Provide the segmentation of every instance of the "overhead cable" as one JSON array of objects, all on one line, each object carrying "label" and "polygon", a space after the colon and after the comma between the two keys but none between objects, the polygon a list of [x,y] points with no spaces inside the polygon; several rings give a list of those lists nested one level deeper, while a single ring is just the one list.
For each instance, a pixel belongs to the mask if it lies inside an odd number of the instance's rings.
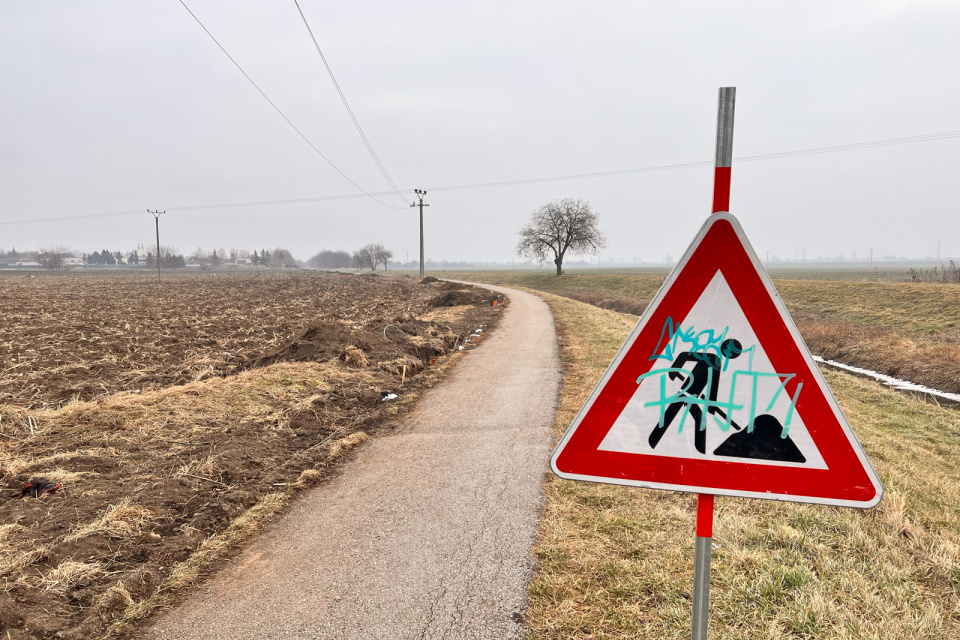
[{"label": "overhead cable", "polygon": [[407,200],[396,185],[376,153],[362,128],[338,82],[298,1],[294,0],[297,9],[334,86],[351,120],[368,151],[386,181],[400,199],[406,204]]},{"label": "overhead cable", "polygon": [[338,173],[351,184],[367,196],[386,206],[398,209],[402,208],[387,204],[365,190],[342,171],[328,158],[318,148],[284,113],[267,95],[230,54],[186,4],[183,0],[179,0],[182,5],[219,48],[261,95],[296,133],[325,161]]},{"label": "overhead cable", "polygon": [[[714,159],[705,161],[653,166],[638,168],[507,181],[429,187],[429,191],[448,191],[515,186],[540,183],[597,178],[707,166],[714,166]],[[797,150],[747,156],[735,157],[734,162],[747,162],[854,150],[948,139],[960,137],[960,131],[949,131],[939,133]],[[366,194],[350,194],[279,200],[260,201],[166,207],[167,212],[307,203],[354,199],[370,196],[390,196],[394,191],[385,191]],[[141,214],[143,209],[52,218],[0,221],[0,225],[25,224]]]}]

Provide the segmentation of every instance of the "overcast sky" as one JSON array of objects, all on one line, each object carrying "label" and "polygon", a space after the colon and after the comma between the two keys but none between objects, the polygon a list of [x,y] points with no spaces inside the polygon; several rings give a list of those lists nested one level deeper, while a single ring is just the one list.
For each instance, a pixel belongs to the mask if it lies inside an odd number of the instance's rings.
[{"label": "overcast sky", "polygon": [[[603,255],[650,261],[680,255],[711,208],[711,166],[506,187],[433,192],[434,187],[515,180],[713,160],[718,86],[737,86],[734,157],[960,130],[960,2],[926,0],[773,2],[586,2],[301,0],[301,5],[358,119],[390,175],[401,189],[427,188],[426,249],[428,260],[510,260],[520,228],[538,205],[558,197],[586,198],[598,212],[610,243]],[[0,249],[62,244],[78,250],[125,250],[153,242],[153,219],[144,210],[354,194],[359,193],[292,130],[229,61],[177,0],[134,2],[8,2],[0,3]],[[758,252],[786,257],[870,253],[919,257],[960,254],[960,138],[734,164],[731,205]],[[367,191],[389,191],[341,103],[292,1],[186,0],[224,47],[325,156]],[[401,259],[418,254],[417,213],[395,195],[379,197],[394,209],[367,198],[295,204],[171,211],[161,219],[162,242],[189,254],[195,247],[286,247],[303,260],[323,248],[353,249],[368,242],[383,242]],[[3,222],[141,210],[137,215],[19,224]]]}]

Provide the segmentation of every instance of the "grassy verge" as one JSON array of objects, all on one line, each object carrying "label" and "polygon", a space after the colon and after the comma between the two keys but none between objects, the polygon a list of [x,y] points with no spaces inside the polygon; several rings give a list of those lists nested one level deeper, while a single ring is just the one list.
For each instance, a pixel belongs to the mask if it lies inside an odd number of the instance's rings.
[{"label": "grassy verge", "polygon": [[[816,355],[866,368],[952,393],[960,392],[960,285],[946,284],[775,279],[775,284],[806,342]],[[571,298],[616,311],[640,315],[665,279],[662,274],[626,274],[604,271],[599,273],[555,275],[533,272],[459,273],[458,278],[524,287]]]},{"label": "grassy verge", "polygon": [[[710,633],[712,638],[946,638],[960,634],[960,413],[926,405],[868,382],[830,371],[825,374],[888,491],[881,505],[869,511],[720,498],[715,521]],[[535,552],[539,567],[529,587],[529,640],[555,638],[688,638],[690,621],[695,499],[692,495],[565,481],[549,476],[545,485],[546,504]],[[564,382],[555,430],[559,438],[633,325],[633,318],[546,293],[561,335]]]}]

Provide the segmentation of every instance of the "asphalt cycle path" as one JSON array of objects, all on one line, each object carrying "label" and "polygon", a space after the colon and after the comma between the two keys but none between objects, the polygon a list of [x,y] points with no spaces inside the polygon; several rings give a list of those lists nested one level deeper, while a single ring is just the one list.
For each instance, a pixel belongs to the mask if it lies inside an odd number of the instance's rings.
[{"label": "asphalt cycle path", "polygon": [[289,510],[236,559],[179,608],[161,614],[145,634],[154,640],[336,639],[508,639],[522,637],[527,585],[533,568],[532,546],[542,505],[542,480],[548,464],[560,377],[554,321],[546,303],[532,294],[484,285],[510,296],[500,324],[478,350],[467,355],[393,430],[365,444],[333,479],[301,495]]}]

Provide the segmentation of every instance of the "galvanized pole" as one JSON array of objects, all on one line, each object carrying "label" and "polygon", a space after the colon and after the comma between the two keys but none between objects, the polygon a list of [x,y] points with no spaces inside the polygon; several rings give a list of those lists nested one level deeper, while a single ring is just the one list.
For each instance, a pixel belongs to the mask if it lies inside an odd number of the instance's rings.
[{"label": "galvanized pole", "polygon": [[712,524],[714,504],[714,496],[709,494],[698,494],[697,505],[694,572],[692,624],[692,640],[706,640],[709,616],[709,590],[712,541]]},{"label": "galvanized pole", "polygon": [[[709,616],[709,593],[713,514],[714,510],[714,496],[709,494],[698,494],[697,505],[692,620],[692,640],[706,640]],[[714,194],[713,198],[712,213],[729,211],[735,100],[736,87],[724,87],[719,90]]]},{"label": "galvanized pole", "polygon": [[158,275],[158,282],[162,281],[161,280],[160,249],[159,230],[159,216],[165,213],[165,211],[153,210],[154,211],[148,210],[155,218],[156,236],[157,251],[156,254],[156,260]]},{"label": "galvanized pole", "polygon": [[729,211],[729,206],[731,183],[732,150],[733,138],[735,101],[736,87],[724,87],[719,89],[719,100],[718,111],[714,194],[712,212]]},{"label": "galvanized pole", "polygon": [[[414,189],[419,198],[420,218],[420,260],[419,258],[420,265],[419,272],[420,278],[424,278],[424,245],[423,222],[423,206],[430,206],[422,201],[427,192],[419,189]],[[410,207],[416,207],[418,203],[414,202]]]}]

